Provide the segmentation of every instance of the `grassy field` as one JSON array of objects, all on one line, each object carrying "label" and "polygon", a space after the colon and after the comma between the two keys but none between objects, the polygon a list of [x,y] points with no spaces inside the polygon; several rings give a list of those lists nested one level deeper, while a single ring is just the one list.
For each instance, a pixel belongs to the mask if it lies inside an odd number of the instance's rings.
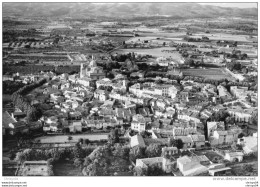
[{"label": "grassy field", "polygon": [[80,169],[76,167],[73,165],[73,161],[62,161],[64,162],[59,162],[55,164],[53,168],[54,174],[56,176],[83,176],[83,175]]},{"label": "grassy field", "polygon": [[218,80],[225,79],[232,80],[232,77],[226,73],[220,68],[211,68],[209,69],[182,69],[183,75],[186,76],[194,76],[201,77],[213,80]]}]

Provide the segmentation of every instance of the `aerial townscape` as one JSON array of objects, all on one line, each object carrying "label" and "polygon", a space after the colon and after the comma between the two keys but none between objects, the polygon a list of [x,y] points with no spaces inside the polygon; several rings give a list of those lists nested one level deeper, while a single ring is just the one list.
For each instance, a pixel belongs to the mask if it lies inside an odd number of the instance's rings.
[{"label": "aerial townscape", "polygon": [[199,3],[10,3],[3,3],[2,54],[2,167],[4,176],[176,176],[258,176],[258,159],[257,155],[258,121],[258,58],[257,54],[258,44],[257,8],[222,7]]}]

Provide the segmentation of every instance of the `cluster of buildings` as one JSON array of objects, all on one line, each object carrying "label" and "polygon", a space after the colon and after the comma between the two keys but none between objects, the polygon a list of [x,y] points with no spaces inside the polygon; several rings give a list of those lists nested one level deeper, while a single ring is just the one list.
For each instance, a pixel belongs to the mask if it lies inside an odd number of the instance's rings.
[{"label": "cluster of buildings", "polygon": [[[234,50],[228,42],[211,43],[206,36],[208,45],[197,44],[193,45],[183,41],[165,42],[159,38],[148,40],[126,40],[111,42],[111,37],[117,38],[124,37],[134,38],[137,33],[158,32],[158,28],[150,28],[143,26],[141,22],[131,23],[103,22],[90,25],[86,28],[76,29],[64,23],[56,23],[36,29],[36,32],[49,37],[42,40],[33,42],[12,42],[4,44],[4,49],[8,51],[4,59],[19,61],[35,62],[66,63],[72,65],[79,65],[79,73],[57,75],[53,72],[22,75],[18,74],[2,76],[4,81],[20,81],[27,85],[44,77],[48,79],[47,83],[37,89],[37,96],[31,98],[31,105],[45,103],[46,110],[38,121],[28,123],[24,112],[18,108],[11,110],[5,104],[3,112],[3,135],[29,134],[31,132],[40,130],[48,134],[54,134],[58,135],[91,133],[95,130],[109,131],[111,129],[118,128],[125,138],[129,138],[131,149],[137,146],[144,147],[152,143],[159,143],[163,145],[161,157],[157,157],[137,159],[135,165],[145,170],[152,166],[160,167],[164,172],[176,175],[191,176],[208,173],[212,176],[232,170],[223,163],[218,163],[203,151],[212,148],[212,154],[230,162],[242,162],[244,155],[257,153],[257,125],[255,121],[257,110],[257,92],[245,87],[233,86],[222,84],[216,85],[202,81],[182,79],[184,75],[180,68],[190,67],[184,59],[189,58],[195,64],[207,64],[225,66],[224,62],[231,62],[231,58],[227,57],[224,53],[232,54]],[[160,50],[165,53],[178,53],[178,60],[168,55],[149,59],[145,57],[140,59],[139,65],[145,63],[149,66],[161,67],[156,78],[146,79],[145,70],[128,72],[123,68],[107,72],[106,66],[98,66],[96,58],[89,59],[88,55],[98,51],[105,54],[104,46],[114,48],[119,45],[125,48],[148,48],[175,47],[171,50]],[[23,163],[21,175],[49,175],[47,163],[43,161],[34,162],[30,161]],[[234,73],[228,69],[224,70],[241,83],[248,76],[258,76],[255,67],[257,63],[254,56],[249,56],[249,60],[242,60],[238,62],[247,65],[248,73]],[[166,146],[171,139],[182,142],[181,148]],[[129,30],[122,30],[116,29],[119,25],[132,28]],[[230,148],[241,144],[241,150]],[[252,47],[248,46],[237,45],[239,49]],[[143,133],[150,133],[150,137],[142,137]],[[126,61],[117,63],[125,65]],[[178,81],[171,77],[179,77]],[[222,147],[229,147],[223,151]]]},{"label": "cluster of buildings", "polygon": [[[163,172],[168,173],[172,173],[176,176],[195,176],[200,175],[204,176],[207,175],[216,176],[230,173],[231,168],[226,166],[224,163],[216,163],[211,161],[207,156],[203,155],[198,155],[192,150],[187,152],[190,154],[182,156],[185,151],[179,149],[175,147],[162,147],[162,156],[160,157],[145,158],[136,160],[136,168],[141,168],[145,172],[147,172],[149,167],[155,167],[160,168]],[[243,152],[226,152],[222,157],[231,162],[236,162],[234,161],[241,162],[243,159]]]}]

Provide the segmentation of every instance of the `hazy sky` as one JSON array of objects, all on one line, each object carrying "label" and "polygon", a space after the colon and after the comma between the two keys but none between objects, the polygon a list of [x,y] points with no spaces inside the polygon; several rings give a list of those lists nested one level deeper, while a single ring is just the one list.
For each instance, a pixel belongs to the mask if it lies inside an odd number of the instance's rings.
[{"label": "hazy sky", "polygon": [[[200,3],[198,4],[207,5],[211,5],[225,7],[230,7],[245,8],[257,8],[257,3],[239,3],[233,2],[223,3],[219,2],[221,3]],[[103,3],[99,3],[98,1],[101,1],[99,0],[96,1],[98,2],[94,4],[104,4],[104,1]],[[123,0],[122,3],[125,3]],[[197,2],[195,1],[193,2],[195,3]],[[177,2],[175,3],[179,3],[181,2]],[[128,1],[131,2],[131,1],[132,0]],[[135,2],[134,0],[133,2]],[[138,2],[137,0],[136,2]],[[151,2],[153,2],[152,0]],[[194,1],[190,1],[192,2]],[[142,0],[141,1],[142,3]]]},{"label": "hazy sky", "polygon": [[245,8],[257,8],[257,3],[200,3],[198,4],[212,5],[224,7],[230,7]]}]

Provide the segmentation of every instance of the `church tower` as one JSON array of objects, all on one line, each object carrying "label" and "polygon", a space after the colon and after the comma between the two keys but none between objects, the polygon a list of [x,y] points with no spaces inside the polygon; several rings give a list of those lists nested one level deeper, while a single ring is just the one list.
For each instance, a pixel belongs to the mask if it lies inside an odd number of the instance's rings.
[{"label": "church tower", "polygon": [[90,69],[92,67],[97,67],[96,61],[94,56],[92,54],[92,59],[89,64]]},{"label": "church tower", "polygon": [[85,75],[86,70],[85,69],[84,63],[81,63],[80,68],[80,78],[83,78]]}]

